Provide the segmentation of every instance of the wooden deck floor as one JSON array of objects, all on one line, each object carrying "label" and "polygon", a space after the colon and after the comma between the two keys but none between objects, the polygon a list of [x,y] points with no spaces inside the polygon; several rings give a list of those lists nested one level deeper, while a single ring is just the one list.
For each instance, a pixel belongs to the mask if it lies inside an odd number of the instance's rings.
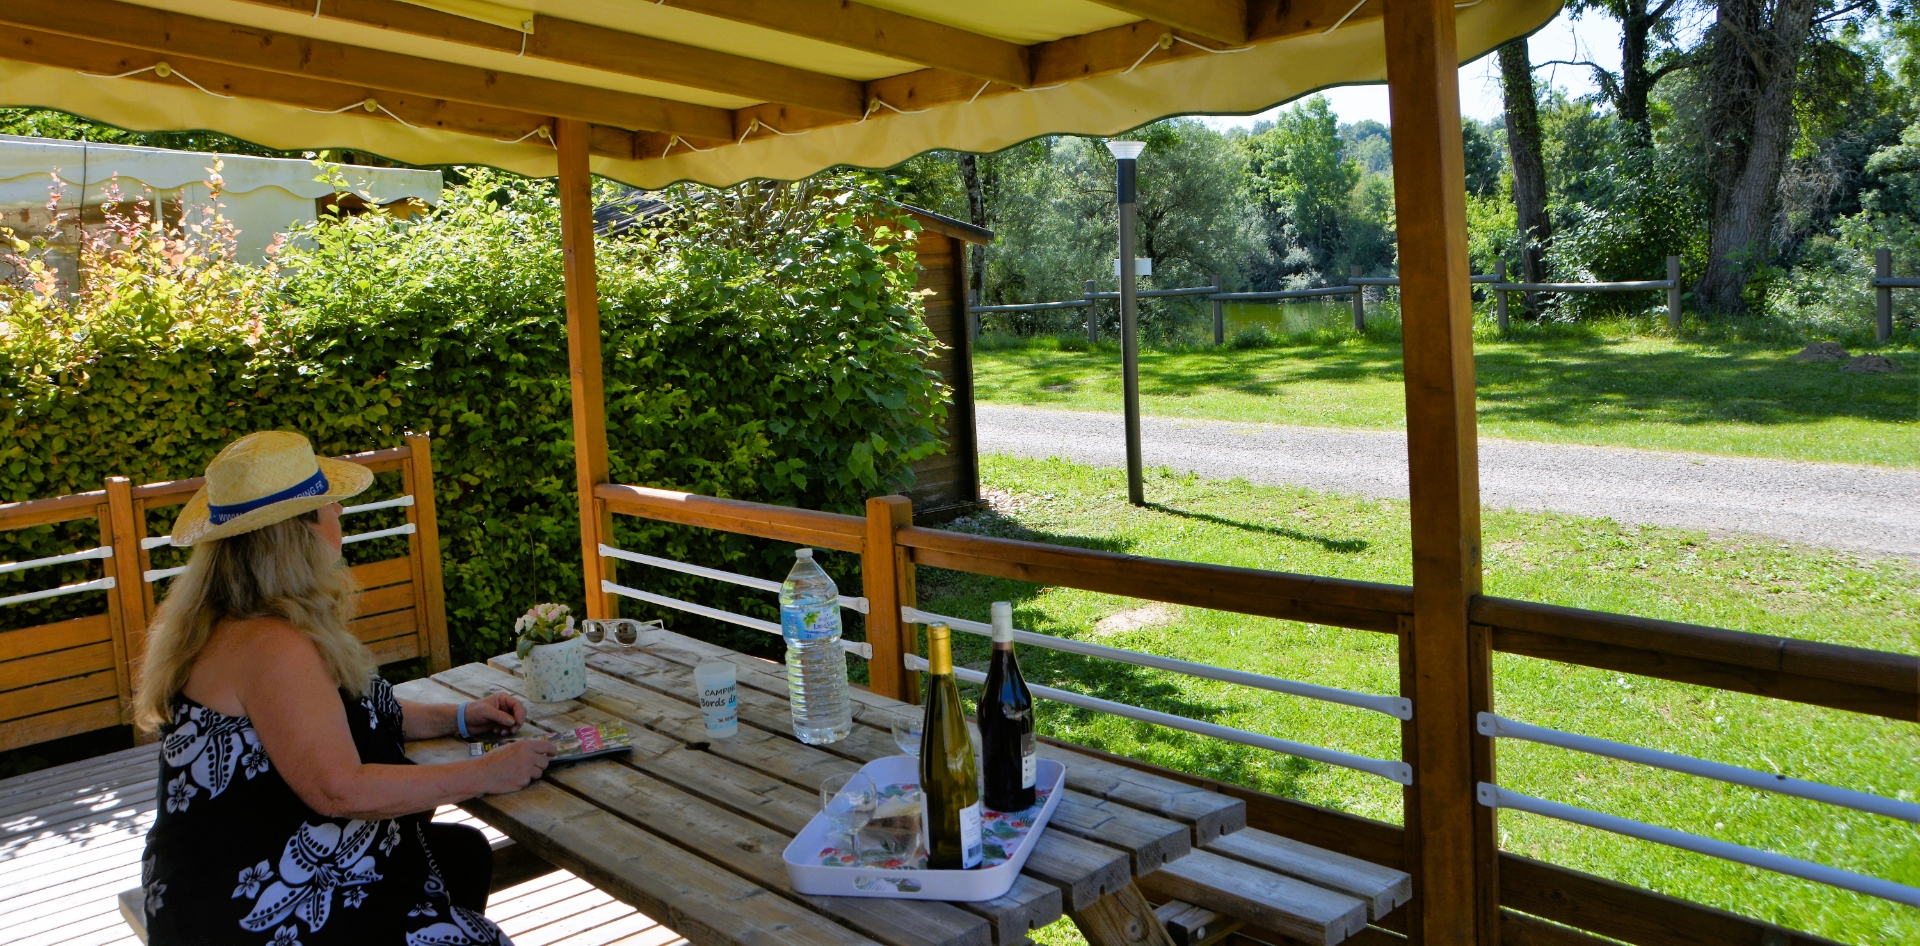
[{"label": "wooden deck floor", "polygon": [[[118,911],[117,894],[139,885],[140,857],[155,810],[156,746],[145,746],[0,782],[0,946],[140,946]],[[567,872],[558,871],[494,893],[487,912],[519,946],[666,946],[685,942],[675,933]],[[436,820],[470,822],[496,839],[500,835],[450,806],[437,813]]]}]

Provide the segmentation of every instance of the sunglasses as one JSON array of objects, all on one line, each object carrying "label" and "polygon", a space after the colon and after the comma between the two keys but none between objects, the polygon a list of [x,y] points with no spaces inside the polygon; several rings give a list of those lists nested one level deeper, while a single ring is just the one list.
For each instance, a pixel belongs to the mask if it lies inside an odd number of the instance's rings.
[{"label": "sunglasses", "polygon": [[590,643],[598,644],[610,639],[624,646],[633,646],[637,641],[642,629],[665,631],[664,623],[659,619],[644,621],[622,618],[607,619],[586,619],[580,622],[581,635]]}]

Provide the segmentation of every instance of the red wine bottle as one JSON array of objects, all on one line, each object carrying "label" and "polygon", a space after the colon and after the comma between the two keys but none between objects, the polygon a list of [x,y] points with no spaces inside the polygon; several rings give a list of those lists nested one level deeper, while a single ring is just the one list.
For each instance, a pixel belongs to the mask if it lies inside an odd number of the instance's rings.
[{"label": "red wine bottle", "polygon": [[993,642],[991,660],[978,706],[978,719],[983,743],[984,805],[989,809],[1002,812],[1020,812],[1032,807],[1036,800],[1036,763],[1033,704],[1031,695],[1018,666],[1012,642],[1011,605],[1007,601],[992,604]]}]

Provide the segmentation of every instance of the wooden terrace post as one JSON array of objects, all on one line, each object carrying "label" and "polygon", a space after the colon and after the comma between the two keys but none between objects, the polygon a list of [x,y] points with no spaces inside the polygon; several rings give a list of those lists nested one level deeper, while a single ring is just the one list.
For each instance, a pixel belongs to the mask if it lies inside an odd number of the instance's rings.
[{"label": "wooden terrace post", "polygon": [[103,574],[115,578],[115,586],[110,593],[108,609],[122,724],[131,724],[131,701],[138,684],[137,668],[144,655],[144,643],[148,616],[143,585],[143,573],[140,541],[144,534],[140,519],[136,516],[130,481],[127,477],[108,477],[104,483],[107,501],[99,521],[102,544],[113,548],[113,557],[104,561]]},{"label": "wooden terrace post", "polygon": [[862,562],[862,589],[870,607],[865,623],[867,640],[873,650],[869,663],[869,687],[876,693],[911,703],[919,703],[919,674],[904,668],[904,654],[917,651],[914,627],[901,619],[901,607],[917,605],[913,566],[906,548],[895,541],[895,530],[912,524],[912,504],[906,497],[896,495],[869,498],[866,503],[866,531]]},{"label": "wooden terrace post", "polygon": [[1403,642],[1403,691],[1414,703],[1409,756],[1415,780],[1406,793],[1407,863],[1415,883],[1415,911],[1409,921],[1412,941],[1430,946],[1497,943],[1498,929],[1497,854],[1492,811],[1476,804],[1475,782],[1492,774],[1476,770],[1475,703],[1489,691],[1487,659],[1475,655],[1467,620],[1468,603],[1482,589],[1471,299],[1456,36],[1452,0],[1388,0],[1384,12],[1400,264],[1412,532],[1414,612]]},{"label": "wooden terrace post", "polygon": [[[1353,326],[1356,333],[1365,333],[1365,286],[1355,285],[1351,298]],[[1364,272],[1362,267],[1354,264],[1350,269],[1350,279],[1355,280],[1359,279]]]},{"label": "wooden terrace post", "polygon": [[602,374],[602,339],[598,309],[589,153],[589,124],[578,119],[555,119],[555,145],[557,150],[571,391],[587,617],[596,618],[617,617],[617,598],[601,591],[601,580],[613,578],[611,562],[598,554],[598,544],[612,541],[612,517],[592,493],[597,485],[610,481]]},{"label": "wooden terrace post", "polygon": [[1892,278],[1891,249],[1883,247],[1875,250],[1875,280],[1873,284],[1876,292],[1876,342],[1884,343],[1890,340],[1892,332],[1892,288],[1881,281]]},{"label": "wooden terrace post", "polygon": [[421,652],[433,672],[444,671],[452,667],[444,606],[443,566],[437,531],[437,514],[429,435],[408,434],[403,438],[411,453],[402,468],[405,492],[414,497],[413,505],[406,507],[407,521],[417,527],[410,546],[411,565],[418,597],[417,613],[421,619]]}]

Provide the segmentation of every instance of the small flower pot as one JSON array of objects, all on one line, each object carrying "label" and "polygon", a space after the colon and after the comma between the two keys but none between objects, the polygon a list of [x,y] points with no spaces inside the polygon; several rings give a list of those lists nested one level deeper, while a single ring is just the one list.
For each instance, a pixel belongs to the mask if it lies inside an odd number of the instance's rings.
[{"label": "small flower pot", "polygon": [[522,664],[527,697],[534,702],[558,702],[579,697],[586,692],[585,667],[585,648],[583,638],[575,637],[558,643],[534,645]]}]

